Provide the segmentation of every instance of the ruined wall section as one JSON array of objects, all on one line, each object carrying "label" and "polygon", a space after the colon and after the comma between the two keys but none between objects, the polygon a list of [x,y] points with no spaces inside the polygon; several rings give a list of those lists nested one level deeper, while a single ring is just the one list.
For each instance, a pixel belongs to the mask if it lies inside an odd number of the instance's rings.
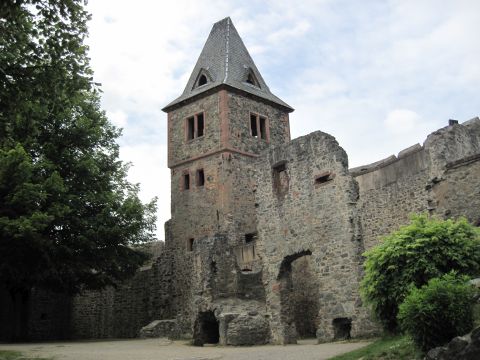
[{"label": "ruined wall section", "polygon": [[[216,275],[209,278],[212,283],[208,296],[198,295],[209,303],[215,299],[233,297],[244,292],[245,286],[253,283],[236,273],[236,264],[235,249],[245,243],[245,233],[256,233],[255,203],[253,173],[255,158],[249,157],[234,153],[224,152],[172,169],[172,190],[175,183],[181,182],[181,177],[187,167],[200,166],[204,169],[206,183],[201,189],[195,185],[188,190],[177,188],[172,197],[172,218],[170,226],[170,233],[166,241],[168,250],[173,254],[174,279],[173,292],[175,300],[174,311],[181,327],[181,332],[185,334],[191,333],[191,327],[195,318],[199,302],[195,298],[196,294],[192,291],[201,277],[209,276],[210,267],[216,267]],[[199,262],[198,253],[204,253],[202,260],[206,258],[205,245],[213,255],[222,250],[224,259]],[[207,246],[212,239],[216,239],[217,246],[211,248]],[[191,248],[189,243],[190,239],[194,239]],[[228,265],[222,265],[228,260]],[[212,286],[217,283],[222,285]]]},{"label": "ruined wall section", "polygon": [[427,211],[442,217],[454,217],[465,216],[474,224],[480,217],[480,204],[479,195],[480,179],[478,171],[478,160],[480,152],[480,120],[476,118],[461,124],[452,124],[436,131],[428,136],[423,146],[416,145],[399,153],[398,157],[393,156],[373,164],[349,170],[359,184],[360,194],[358,205],[361,220],[364,242],[367,249],[377,244],[381,237],[390,233],[409,221],[409,214]]},{"label": "ruined wall section", "polygon": [[407,222],[411,213],[424,211],[428,208],[429,194],[425,189],[429,178],[428,157],[422,147],[376,170],[355,177],[359,185],[360,193],[358,208],[361,220],[363,235],[363,240],[367,250],[378,243],[378,237],[387,234]]},{"label": "ruined wall section", "polygon": [[86,291],[82,294],[73,298],[71,318],[71,337],[91,339],[96,338],[130,338],[138,336],[140,328],[157,319],[165,319],[172,318],[171,303],[172,299],[170,298],[172,273],[171,268],[171,260],[168,253],[164,251],[162,243],[157,243],[153,251],[156,255],[149,265],[148,263],[138,271],[133,278],[121,284],[116,288],[110,287],[101,291]]},{"label": "ruined wall section", "polygon": [[442,180],[434,184],[431,190],[436,200],[435,207],[436,213],[449,217],[457,218],[461,216],[466,217],[468,221],[477,226],[480,226],[480,153],[448,164]]},{"label": "ruined wall section", "polygon": [[356,209],[358,194],[357,184],[348,173],[347,155],[332,136],[321,132],[317,132],[294,140],[284,147],[278,147],[265,152],[259,160],[258,169],[257,207],[259,239],[258,249],[264,265],[264,283],[266,287],[267,305],[271,315],[272,342],[277,343],[294,342],[297,335],[291,306],[294,299],[291,272],[292,262],[305,255],[311,255],[310,271],[314,274],[319,295],[319,310],[317,316],[317,338],[321,341],[331,340],[335,335],[333,319],[344,318],[351,322],[351,336],[359,336],[375,330],[365,309],[361,305],[358,288],[361,271],[360,255],[363,251],[363,245],[360,239]]}]

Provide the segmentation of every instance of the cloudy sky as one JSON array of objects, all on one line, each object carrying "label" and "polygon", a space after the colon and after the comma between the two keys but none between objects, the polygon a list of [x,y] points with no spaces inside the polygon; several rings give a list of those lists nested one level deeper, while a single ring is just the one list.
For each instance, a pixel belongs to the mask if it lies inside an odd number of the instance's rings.
[{"label": "cloudy sky", "polygon": [[296,109],[290,118],[292,138],[320,130],[331,133],[348,152],[351,167],[377,161],[416,143],[422,143],[429,133],[446,125],[450,118],[465,121],[480,114],[480,0],[349,0],[255,1],[211,0],[207,1],[103,0],[90,0],[88,7],[93,17],[90,23],[90,55],[96,81],[102,83],[104,108],[113,123],[124,129],[120,142],[122,159],[131,162],[130,180],[141,184],[143,201],[158,195],[158,238],[163,239],[163,223],[170,218],[170,173],[167,167],[167,144],[166,115],[160,109],[181,94],[214,22],[230,16],[272,92]]}]

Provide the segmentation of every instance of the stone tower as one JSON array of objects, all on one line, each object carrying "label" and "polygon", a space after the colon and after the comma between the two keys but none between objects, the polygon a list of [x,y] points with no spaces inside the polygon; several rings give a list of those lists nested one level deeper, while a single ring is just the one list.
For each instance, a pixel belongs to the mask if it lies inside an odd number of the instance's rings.
[{"label": "stone tower", "polygon": [[[208,308],[210,302],[218,298],[238,297],[242,292],[239,288],[242,281],[232,274],[239,265],[235,259],[235,251],[242,251],[242,245],[253,243],[256,237],[255,188],[253,173],[254,163],[260,152],[270,146],[282,145],[290,141],[289,119],[288,114],[293,111],[291,107],[271,93],[229,17],[214,24],[182,95],[162,109],[168,113],[168,165],[171,170],[171,220],[166,226],[166,245],[173,255],[175,278],[172,288],[174,300],[173,310],[181,322],[182,330],[187,331],[200,307]],[[209,271],[220,274],[212,286],[212,279],[207,276]],[[212,251],[217,254],[218,259],[212,259]],[[250,249],[250,256],[254,258],[254,249]],[[253,266],[250,261],[243,266]],[[261,276],[257,282],[261,287]],[[209,283],[202,288],[202,282]]]}]

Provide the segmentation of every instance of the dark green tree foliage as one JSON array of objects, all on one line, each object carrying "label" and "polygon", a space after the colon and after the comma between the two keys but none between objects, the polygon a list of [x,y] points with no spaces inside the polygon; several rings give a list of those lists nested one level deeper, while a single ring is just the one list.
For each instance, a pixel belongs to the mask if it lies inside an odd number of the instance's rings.
[{"label": "dark green tree foliage", "polygon": [[146,255],[131,248],[131,244],[152,240],[155,218],[155,202],[143,205],[138,197],[138,186],[130,184],[126,179],[127,166],[119,160],[119,149],[116,141],[121,131],[111,125],[100,107],[98,84],[93,83],[86,47],[83,42],[87,32],[88,15],[81,0],[5,0],[0,3],[0,284],[12,293],[27,293],[33,287],[74,293],[83,288],[98,288],[115,283],[133,274],[145,259]]},{"label": "dark green tree foliage", "polygon": [[473,327],[474,288],[468,281],[468,277],[457,277],[455,273],[450,273],[438,278],[432,279],[425,285],[419,289],[414,287],[399,308],[398,319],[402,329],[406,331],[413,339],[417,347],[425,351],[445,344],[455,337],[467,334]]},{"label": "dark green tree foliage", "polygon": [[367,304],[371,306],[373,312],[382,323],[386,330],[393,332],[397,331],[397,318],[398,308],[409,292],[412,285],[418,288],[426,284],[430,279],[441,276],[453,270],[460,274],[471,275],[476,275],[480,273],[480,236],[478,230],[464,219],[454,220],[442,220],[428,217],[426,214],[412,216],[410,224],[402,227],[397,231],[385,237],[380,244],[365,253],[365,275],[361,284],[362,297]]}]

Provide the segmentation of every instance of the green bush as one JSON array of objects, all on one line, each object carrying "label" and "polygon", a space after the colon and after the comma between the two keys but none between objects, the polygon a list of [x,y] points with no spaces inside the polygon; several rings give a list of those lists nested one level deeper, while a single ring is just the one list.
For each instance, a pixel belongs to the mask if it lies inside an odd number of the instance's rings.
[{"label": "green bush", "polygon": [[474,287],[468,283],[468,277],[458,277],[452,272],[441,277],[432,279],[420,289],[414,288],[399,307],[398,319],[402,329],[411,336],[417,346],[424,351],[443,345],[448,342],[454,337],[464,335],[473,329]]},{"label": "green bush", "polygon": [[412,285],[418,288],[426,284],[430,279],[439,277],[453,270],[460,274],[476,276],[480,271],[480,231],[464,219],[454,220],[441,220],[424,215],[412,215],[410,224],[402,227],[397,231],[384,238],[382,243],[365,253],[365,275],[361,284],[361,292],[365,303],[370,306],[373,312],[382,323],[385,329],[391,332],[398,331],[397,317],[398,307],[409,292]]}]

